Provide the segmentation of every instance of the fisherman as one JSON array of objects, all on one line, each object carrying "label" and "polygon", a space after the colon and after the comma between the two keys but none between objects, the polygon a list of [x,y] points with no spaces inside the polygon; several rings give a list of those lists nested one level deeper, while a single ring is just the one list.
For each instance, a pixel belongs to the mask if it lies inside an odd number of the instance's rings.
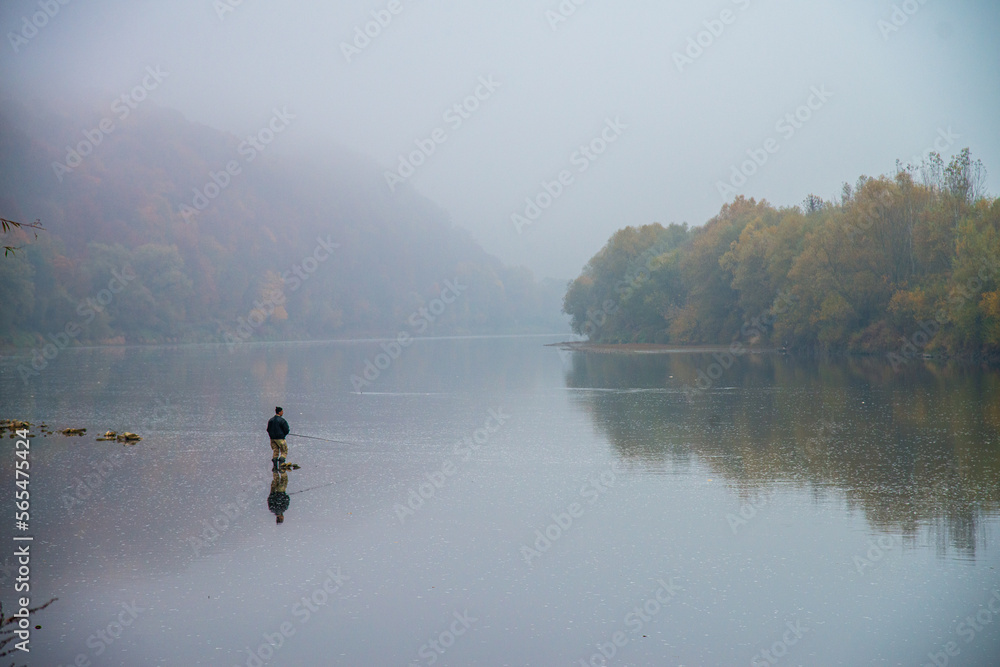
[{"label": "fisherman", "polygon": [[290,497],[286,491],[287,487],[288,479],[287,473],[283,472],[274,471],[269,495],[267,501],[269,510],[276,515],[276,523],[281,524],[284,520],[284,512],[287,510],[290,503]]},{"label": "fisherman", "polygon": [[269,436],[273,455],[272,460],[274,471],[280,471],[281,467],[285,464],[288,450],[285,438],[290,433],[290,428],[287,422],[283,417],[283,409],[280,407],[276,407],[274,416],[267,423],[267,432]]}]

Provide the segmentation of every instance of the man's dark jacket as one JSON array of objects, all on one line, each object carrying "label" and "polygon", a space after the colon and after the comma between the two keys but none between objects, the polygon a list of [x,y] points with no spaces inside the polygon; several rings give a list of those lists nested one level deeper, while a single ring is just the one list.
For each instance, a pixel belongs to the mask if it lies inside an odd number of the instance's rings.
[{"label": "man's dark jacket", "polygon": [[283,515],[290,505],[290,497],[287,493],[274,491],[270,493],[267,501],[270,511],[277,515]]},{"label": "man's dark jacket", "polygon": [[290,433],[290,428],[286,420],[282,416],[276,415],[267,422],[267,431],[271,439],[279,440],[280,439],[284,439]]}]

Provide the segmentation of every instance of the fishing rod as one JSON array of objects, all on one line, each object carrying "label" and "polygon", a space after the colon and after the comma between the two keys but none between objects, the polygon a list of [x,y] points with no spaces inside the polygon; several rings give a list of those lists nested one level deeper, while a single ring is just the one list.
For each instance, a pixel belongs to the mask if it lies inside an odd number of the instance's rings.
[{"label": "fishing rod", "polygon": [[289,496],[299,494],[321,488],[328,487],[346,481],[351,478],[344,478],[327,483],[288,493]]},{"label": "fishing rod", "polygon": [[337,440],[316,437],[290,433],[287,435],[291,436],[304,438],[311,439],[328,442],[340,444],[350,445],[354,445],[355,443]]}]

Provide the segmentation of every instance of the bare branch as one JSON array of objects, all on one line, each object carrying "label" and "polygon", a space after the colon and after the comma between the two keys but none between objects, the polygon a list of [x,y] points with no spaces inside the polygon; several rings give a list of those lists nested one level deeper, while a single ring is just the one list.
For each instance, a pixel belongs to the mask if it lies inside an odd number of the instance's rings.
[{"label": "bare branch", "polygon": [[[25,229],[40,230],[44,231],[44,227],[41,225],[40,220],[36,219],[33,223],[29,224],[21,223],[0,217],[0,233],[7,233],[13,229]],[[21,249],[21,246],[13,246],[3,245],[4,257],[16,254],[17,250]],[[35,231],[34,236],[37,240],[37,231]]]}]

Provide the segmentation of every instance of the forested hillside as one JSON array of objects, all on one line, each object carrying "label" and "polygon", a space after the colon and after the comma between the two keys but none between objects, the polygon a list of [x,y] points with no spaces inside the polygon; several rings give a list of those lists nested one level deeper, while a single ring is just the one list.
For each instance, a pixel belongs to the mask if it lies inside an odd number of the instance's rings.
[{"label": "forested hillside", "polygon": [[[390,194],[375,166],[344,152],[325,150],[311,158],[280,158],[275,150],[187,121],[180,114],[148,104],[131,113],[107,116],[107,109],[95,109],[89,114],[8,100],[0,106],[0,216],[24,223],[40,220],[46,231],[34,236],[15,231],[4,234],[4,245],[22,246],[13,257],[0,260],[0,342],[34,345],[71,328],[76,342],[136,342],[295,339],[414,333],[479,333],[561,330],[558,304],[565,285],[537,282],[528,270],[506,267],[453,225],[443,211],[404,188]],[[441,311],[436,303],[448,282],[458,287],[459,295]]]},{"label": "forested hillside", "polygon": [[739,197],[701,227],[649,225],[620,229],[570,286],[563,303],[575,331],[597,342],[756,344],[802,349],[867,353],[888,352],[896,359],[932,353],[995,357],[1000,353],[1000,200],[982,195],[982,164],[973,162],[967,149],[947,163],[934,154],[919,168],[900,168],[893,177],[860,178],[855,186],[845,185],[839,202],[826,202],[810,195],[801,207],[777,209],[765,202]]}]

